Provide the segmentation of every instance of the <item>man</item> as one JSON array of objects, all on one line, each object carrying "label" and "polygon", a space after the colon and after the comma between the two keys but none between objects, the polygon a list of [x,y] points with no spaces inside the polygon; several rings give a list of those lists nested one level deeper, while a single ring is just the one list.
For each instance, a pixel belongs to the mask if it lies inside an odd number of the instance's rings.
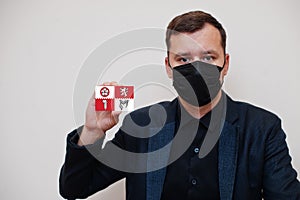
[{"label": "man", "polygon": [[[199,11],[194,11],[177,16],[169,24],[166,36],[166,40],[168,51],[165,61],[166,71],[169,78],[173,79],[173,85],[180,96],[171,102],[164,102],[134,111],[124,119],[123,125],[113,140],[106,145],[104,149],[100,149],[106,131],[116,125],[119,113],[113,112],[95,112],[93,97],[89,102],[84,126],[68,134],[66,159],[61,171],[60,180],[60,194],[67,199],[85,198],[121,179],[126,177],[126,199],[130,200],[203,199],[276,199],[285,200],[300,199],[300,187],[296,171],[292,168],[284,133],[279,118],[272,113],[245,103],[234,101],[221,90],[229,65],[229,56],[226,52],[226,34],[221,24],[209,14]],[[125,156],[119,156],[108,150],[115,145],[126,151],[147,154],[147,160],[137,156],[135,160]],[[121,160],[125,170],[121,170],[104,163],[108,160]],[[158,155],[151,155],[165,146],[169,147]],[[161,111],[156,106],[162,107],[166,116],[162,117]],[[143,129],[131,125],[133,121]],[[134,136],[140,135],[149,136],[140,138]],[[97,153],[92,156],[89,151]],[[116,85],[112,82],[105,85]],[[156,130],[154,135],[151,130]]]}]

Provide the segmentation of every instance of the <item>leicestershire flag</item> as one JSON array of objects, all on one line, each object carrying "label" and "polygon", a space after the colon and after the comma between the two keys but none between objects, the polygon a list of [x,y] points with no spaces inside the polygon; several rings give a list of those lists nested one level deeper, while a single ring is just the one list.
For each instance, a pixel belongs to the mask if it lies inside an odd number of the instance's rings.
[{"label": "leicestershire flag", "polygon": [[134,86],[105,86],[101,85],[95,87],[95,110],[98,111],[130,111],[134,110]]}]

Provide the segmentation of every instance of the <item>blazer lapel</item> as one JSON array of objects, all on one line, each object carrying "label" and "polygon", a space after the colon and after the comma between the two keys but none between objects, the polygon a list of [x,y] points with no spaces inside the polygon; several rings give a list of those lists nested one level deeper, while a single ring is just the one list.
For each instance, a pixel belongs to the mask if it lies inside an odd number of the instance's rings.
[{"label": "blazer lapel", "polygon": [[[163,186],[166,174],[166,170],[171,148],[172,140],[174,136],[175,126],[174,111],[177,104],[177,100],[172,102],[172,108],[166,110],[172,112],[167,114],[173,118],[160,130],[155,128],[151,128],[151,135],[155,135],[149,139],[148,146],[148,152],[154,152],[152,153],[148,153],[147,168],[149,171],[146,176],[146,200],[160,200],[163,188]],[[230,200],[233,198],[233,194],[236,170],[237,162],[238,145],[239,135],[239,127],[233,123],[238,119],[238,111],[236,110],[229,97],[227,97],[227,109],[225,122],[219,139],[219,162],[218,166],[219,172],[219,187],[221,200]]]},{"label": "blazer lapel", "polygon": [[175,121],[164,126],[162,130],[158,131],[157,129],[152,128],[150,131],[156,135],[150,138],[149,137],[148,150],[152,153],[148,153],[147,167],[148,171],[146,181],[147,186],[146,187],[146,200],[160,200],[163,188],[163,186],[166,174],[166,169],[168,162],[169,157],[171,148],[171,141],[174,135],[175,125]]},{"label": "blazer lapel", "polygon": [[226,121],[225,121],[222,133],[221,134],[219,141],[219,162],[218,166],[219,172],[219,184],[220,194],[221,200],[231,200],[233,196],[234,184],[235,179],[237,162],[238,142],[238,126],[234,126]]}]

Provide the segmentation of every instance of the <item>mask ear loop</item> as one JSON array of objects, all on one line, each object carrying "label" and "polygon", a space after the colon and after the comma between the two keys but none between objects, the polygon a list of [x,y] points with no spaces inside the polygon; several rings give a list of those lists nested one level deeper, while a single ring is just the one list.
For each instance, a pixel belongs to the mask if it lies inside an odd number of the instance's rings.
[{"label": "mask ear loop", "polygon": [[220,73],[222,70],[223,70],[226,63],[226,53],[224,53],[224,59],[223,66],[222,67],[218,67]]},{"label": "mask ear loop", "polygon": [[[226,63],[226,53],[224,53],[224,62],[222,68],[220,67],[218,67],[220,73],[222,70],[223,70]],[[224,78],[221,83],[221,86],[223,86],[224,82]]]}]

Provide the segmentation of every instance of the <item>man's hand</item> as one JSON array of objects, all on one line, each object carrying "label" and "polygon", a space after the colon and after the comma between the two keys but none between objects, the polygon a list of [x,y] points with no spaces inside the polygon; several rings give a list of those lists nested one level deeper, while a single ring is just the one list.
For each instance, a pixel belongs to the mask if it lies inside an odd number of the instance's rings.
[{"label": "man's hand", "polygon": [[[94,97],[95,93],[90,99],[86,111],[85,123],[81,134],[78,143],[78,145],[82,146],[83,145],[92,144],[97,140],[103,137],[104,136],[106,131],[110,129],[118,123],[119,119],[120,111],[95,111],[95,101]],[[104,85],[117,85],[117,83],[115,82],[108,82],[103,84]]]}]

